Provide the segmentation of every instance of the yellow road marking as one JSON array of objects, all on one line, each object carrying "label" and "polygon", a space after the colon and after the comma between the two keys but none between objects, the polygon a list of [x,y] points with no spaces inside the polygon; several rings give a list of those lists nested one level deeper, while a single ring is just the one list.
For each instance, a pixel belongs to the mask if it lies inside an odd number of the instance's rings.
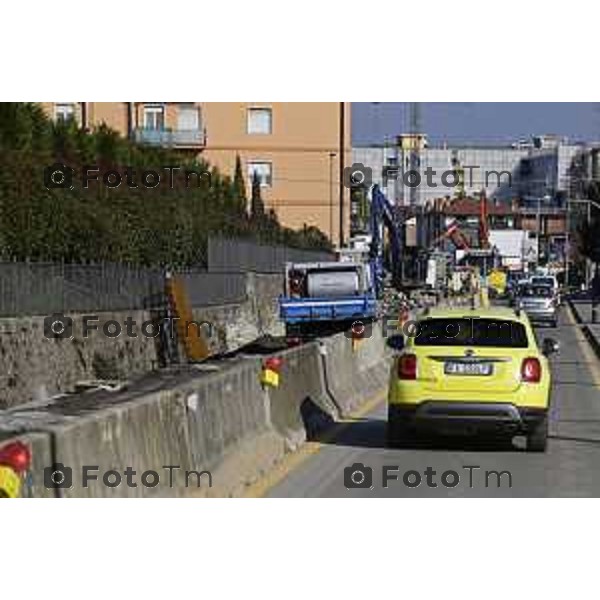
[{"label": "yellow road marking", "polygon": [[588,366],[593,380],[596,387],[600,387],[600,362],[590,346],[589,343],[579,325],[576,321],[573,314],[573,310],[569,305],[567,313],[570,324],[574,326],[576,339]]},{"label": "yellow road marking", "polygon": [[296,451],[287,455],[272,469],[257,481],[249,486],[244,492],[243,497],[250,498],[257,498],[264,497],[268,492],[282,481],[294,470],[310,458],[315,455],[336,436],[343,430],[351,425],[352,420],[363,417],[377,408],[386,399],[387,389],[367,400],[361,408],[351,414],[349,418],[335,424],[330,433],[324,435],[322,441],[307,441]]}]

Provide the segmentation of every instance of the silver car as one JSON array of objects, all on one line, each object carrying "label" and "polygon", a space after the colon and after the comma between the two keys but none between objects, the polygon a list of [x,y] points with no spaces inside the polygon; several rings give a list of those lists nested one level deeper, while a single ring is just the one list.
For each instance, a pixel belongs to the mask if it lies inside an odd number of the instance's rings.
[{"label": "silver car", "polygon": [[552,327],[556,327],[558,322],[558,302],[556,296],[552,287],[547,285],[534,285],[530,284],[521,288],[517,302],[517,307],[525,312],[532,322],[540,322],[549,323]]}]

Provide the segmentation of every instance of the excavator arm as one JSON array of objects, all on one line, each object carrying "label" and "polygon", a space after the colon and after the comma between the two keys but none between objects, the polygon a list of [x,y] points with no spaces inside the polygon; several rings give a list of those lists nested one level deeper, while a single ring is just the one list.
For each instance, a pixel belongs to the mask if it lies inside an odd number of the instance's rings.
[{"label": "excavator arm", "polygon": [[370,250],[370,256],[375,282],[376,293],[379,298],[383,290],[383,279],[384,275],[383,262],[383,228],[387,228],[390,245],[392,279],[395,286],[399,288],[401,281],[402,235],[402,226],[398,221],[393,206],[381,191],[378,185],[374,185],[371,191],[370,232],[372,238]]},{"label": "excavator arm", "polygon": [[446,231],[436,238],[431,245],[432,248],[438,245],[442,241],[449,238],[457,248],[461,250],[469,250],[470,248],[467,238],[460,229],[457,222],[455,220],[446,230]]}]

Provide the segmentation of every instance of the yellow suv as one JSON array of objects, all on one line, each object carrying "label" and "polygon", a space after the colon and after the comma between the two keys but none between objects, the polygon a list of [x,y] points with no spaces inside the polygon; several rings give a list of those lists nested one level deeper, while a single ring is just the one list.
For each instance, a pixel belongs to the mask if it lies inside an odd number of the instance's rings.
[{"label": "yellow suv", "polygon": [[445,434],[462,433],[481,433],[489,435],[526,435],[528,451],[541,452],[546,451],[551,380],[548,356],[558,350],[558,342],[549,338],[545,339],[540,350],[527,315],[505,308],[493,307],[478,309],[458,308],[432,310],[420,316],[414,324],[406,327],[406,335],[397,335],[388,339],[388,346],[399,352],[394,359],[390,382],[388,402],[388,444],[392,446],[409,446],[422,431]]}]

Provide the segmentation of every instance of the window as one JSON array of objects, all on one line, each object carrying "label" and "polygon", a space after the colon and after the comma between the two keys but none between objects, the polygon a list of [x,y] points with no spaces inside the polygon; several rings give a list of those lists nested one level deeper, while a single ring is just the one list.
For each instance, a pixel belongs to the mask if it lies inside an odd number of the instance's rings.
[{"label": "window", "polygon": [[145,129],[156,130],[163,130],[165,126],[165,113],[164,106],[156,105],[144,106],[143,123]]},{"label": "window", "polygon": [[68,103],[56,103],[54,112],[55,120],[59,122],[65,122],[71,119],[75,119],[76,115],[76,103],[72,102]]},{"label": "window", "polygon": [[178,130],[183,131],[197,131],[200,127],[199,108],[192,104],[180,104],[178,111]]},{"label": "window", "polygon": [[247,163],[248,171],[248,176],[251,186],[254,179],[255,172],[260,182],[261,187],[272,187],[272,162],[257,161],[253,161]]},{"label": "window", "polygon": [[530,286],[525,286],[522,291],[522,296],[525,297],[550,298],[553,296],[553,292],[552,288],[546,285],[534,285]]},{"label": "window", "polygon": [[272,133],[272,108],[249,108],[247,112],[247,133],[251,134],[268,135]]},{"label": "window", "polygon": [[528,348],[528,342],[526,328],[520,323],[515,321],[483,318],[437,318],[418,321],[414,342],[415,346],[460,346],[483,347],[512,348]]}]

